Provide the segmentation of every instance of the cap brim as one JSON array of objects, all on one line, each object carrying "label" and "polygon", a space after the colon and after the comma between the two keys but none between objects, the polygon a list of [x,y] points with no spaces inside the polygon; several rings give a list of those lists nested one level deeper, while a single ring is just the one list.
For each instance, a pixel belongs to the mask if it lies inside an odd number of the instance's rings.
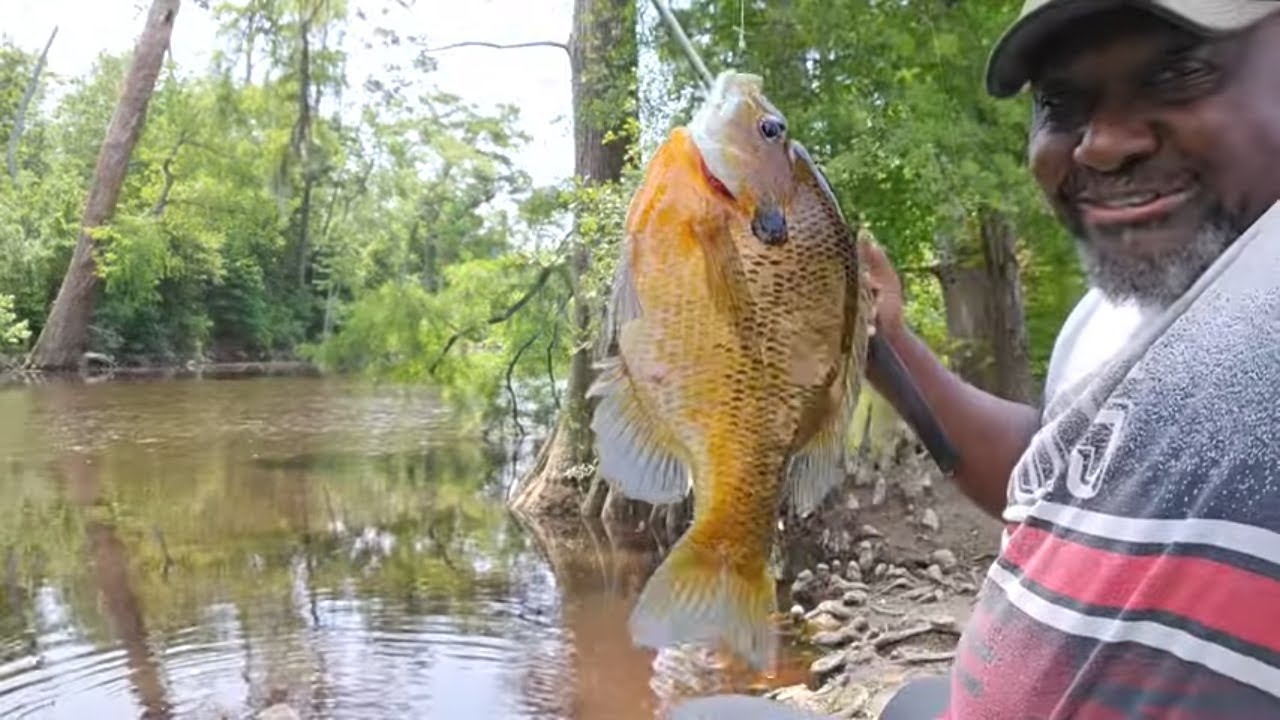
[{"label": "cap brim", "polygon": [[[1130,0],[1126,3],[1118,3],[1114,0],[1074,0],[1070,2],[1048,3],[1028,13],[1013,24],[998,41],[990,54],[985,80],[987,92],[998,99],[1018,94],[1029,80],[1031,54],[1047,39],[1071,22],[1091,14],[1125,5],[1147,11],[1193,32],[1207,35],[1239,29],[1274,11],[1270,7],[1249,15],[1245,20],[1232,23],[1209,25],[1197,22],[1183,14],[1171,11],[1160,3],[1149,0]],[[1201,12],[1208,9],[1207,15],[1216,15],[1215,10],[1204,6],[1214,4],[1209,0],[1196,0],[1205,4],[1198,8]]]}]

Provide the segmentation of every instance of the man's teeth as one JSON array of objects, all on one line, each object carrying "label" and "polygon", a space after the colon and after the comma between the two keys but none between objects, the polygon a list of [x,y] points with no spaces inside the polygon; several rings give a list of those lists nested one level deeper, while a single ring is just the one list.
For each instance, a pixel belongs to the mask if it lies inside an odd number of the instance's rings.
[{"label": "man's teeth", "polygon": [[1151,202],[1158,198],[1160,194],[1153,192],[1125,195],[1107,198],[1104,202],[1105,205],[1113,207],[1129,207],[1141,205]]}]

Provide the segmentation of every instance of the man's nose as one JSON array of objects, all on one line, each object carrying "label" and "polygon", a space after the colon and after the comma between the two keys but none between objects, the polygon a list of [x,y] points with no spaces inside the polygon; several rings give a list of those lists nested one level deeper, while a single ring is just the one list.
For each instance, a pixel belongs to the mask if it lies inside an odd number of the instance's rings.
[{"label": "man's nose", "polygon": [[1101,109],[1094,113],[1073,153],[1074,160],[1079,164],[1101,172],[1110,172],[1120,169],[1136,159],[1153,154],[1158,148],[1159,140],[1155,131],[1147,119],[1136,113]]}]

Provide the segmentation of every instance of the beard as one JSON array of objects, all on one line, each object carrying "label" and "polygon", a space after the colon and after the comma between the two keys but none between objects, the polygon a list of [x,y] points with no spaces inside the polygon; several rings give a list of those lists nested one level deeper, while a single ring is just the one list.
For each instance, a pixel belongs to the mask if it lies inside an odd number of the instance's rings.
[{"label": "beard", "polygon": [[1166,307],[1183,295],[1219,256],[1244,233],[1249,225],[1219,206],[1211,210],[1189,242],[1153,255],[1137,255],[1127,249],[1129,230],[1116,230],[1090,235],[1077,224],[1072,222],[1078,256],[1091,284],[1114,303],[1129,301],[1144,305]]}]

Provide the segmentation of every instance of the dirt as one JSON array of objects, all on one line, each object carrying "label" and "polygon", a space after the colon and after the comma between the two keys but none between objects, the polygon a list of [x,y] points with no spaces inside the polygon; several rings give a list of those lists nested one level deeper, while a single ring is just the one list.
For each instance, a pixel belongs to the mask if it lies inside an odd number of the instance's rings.
[{"label": "dirt", "polygon": [[[980,510],[925,458],[913,457],[884,470],[870,468],[860,472],[845,497],[828,503],[824,511],[795,530],[784,577],[796,578],[785,601],[792,610],[783,627],[809,664],[805,681],[766,691],[768,697],[837,718],[875,718],[900,684],[915,676],[947,672],[960,632],[971,613],[977,589],[998,547],[1000,524]],[[794,539],[797,534],[808,534],[809,543]],[[811,562],[798,566],[797,556]]]}]

